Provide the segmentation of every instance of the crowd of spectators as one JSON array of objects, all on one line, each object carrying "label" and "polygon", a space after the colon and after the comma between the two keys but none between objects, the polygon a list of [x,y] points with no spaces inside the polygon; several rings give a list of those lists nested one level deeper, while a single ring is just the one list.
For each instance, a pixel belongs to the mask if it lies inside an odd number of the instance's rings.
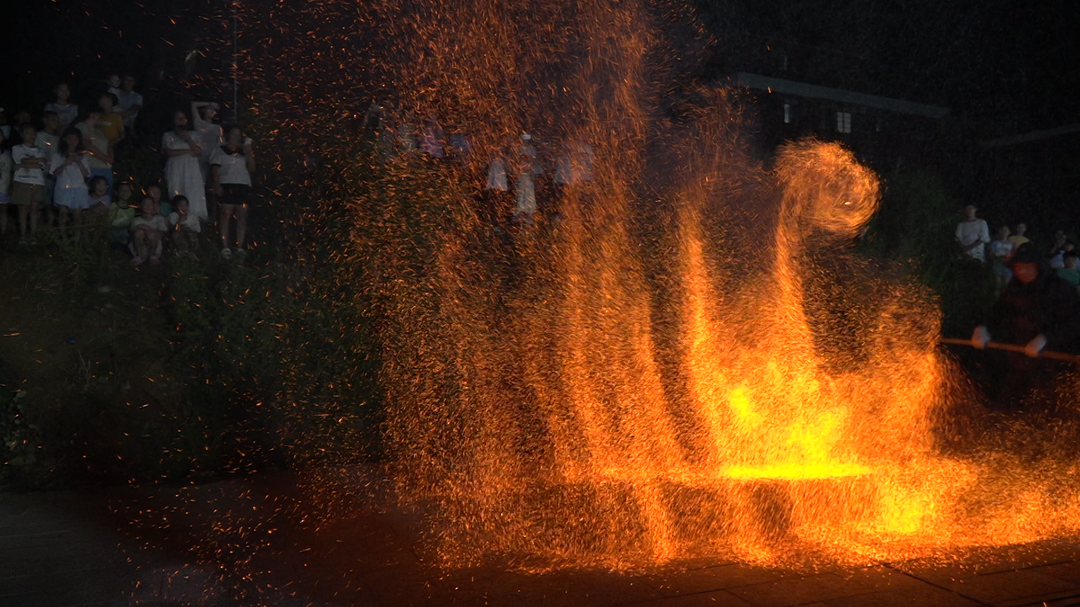
[{"label": "crowd of spectators", "polygon": [[[19,110],[10,125],[4,108],[0,108],[0,242],[17,235],[19,246],[37,246],[40,229],[52,230],[60,240],[80,240],[106,233],[105,240],[130,252],[132,265],[158,264],[166,247],[178,256],[194,256],[205,230],[215,218],[223,258],[246,255],[247,218],[254,165],[253,142],[236,125],[223,127],[218,121],[220,106],[212,102],[195,102],[173,114],[172,128],[162,135],[159,151],[165,161],[157,175],[143,177],[144,183],[137,185],[131,177],[116,178],[117,152],[130,145],[134,153],[150,149],[136,134],[143,128],[138,119],[145,100],[135,89],[135,77],[111,74],[96,88],[93,104],[77,105],[66,82],[54,87],[55,99],[43,105],[39,114]],[[11,219],[18,223],[8,234]],[[235,240],[230,238],[233,223]]]},{"label": "crowd of spectators", "polygon": [[961,258],[972,264],[989,265],[994,278],[995,296],[1000,296],[1014,276],[1013,262],[1022,245],[1027,244],[1033,255],[1049,268],[1056,277],[1068,284],[1080,295],[1080,269],[1074,244],[1069,241],[1064,231],[1056,231],[1049,246],[1040,248],[1027,237],[1027,225],[1022,222],[1011,225],[1003,224],[997,227],[992,236],[987,222],[977,216],[977,207],[969,204],[964,210],[964,218],[956,227],[955,236]]},{"label": "crowd of spectators", "polygon": [[416,124],[414,111],[398,111],[373,102],[363,119],[363,125],[373,133],[377,156],[384,161],[394,154],[421,154],[433,161],[455,162],[463,165],[482,167],[481,206],[483,217],[498,229],[507,220],[513,224],[534,225],[538,215],[546,215],[555,222],[561,219],[553,205],[545,208],[537,201],[559,200],[566,191],[583,186],[593,180],[594,151],[592,145],[581,140],[565,142],[547,147],[538,144],[532,133],[521,133],[516,140],[507,142],[503,150],[477,161],[470,138],[463,125],[457,125],[447,132],[434,114]]}]

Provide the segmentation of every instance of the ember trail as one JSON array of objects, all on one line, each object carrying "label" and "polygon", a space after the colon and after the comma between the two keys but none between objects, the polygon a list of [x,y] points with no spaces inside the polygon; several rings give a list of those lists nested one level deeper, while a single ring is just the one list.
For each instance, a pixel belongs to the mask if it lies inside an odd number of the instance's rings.
[{"label": "ember trail", "polygon": [[[942,418],[972,398],[962,371],[939,349],[941,315],[929,291],[912,280],[875,272],[848,246],[876,212],[880,180],[840,145],[809,140],[790,142],[765,163],[751,154],[738,92],[724,88],[673,88],[703,36],[686,10],[642,2],[532,2],[512,12],[495,1],[463,8],[432,2],[380,2],[371,23],[395,23],[394,34],[380,37],[368,75],[386,92],[363,119],[373,162],[371,181],[356,190],[351,223],[355,253],[380,316],[381,378],[388,402],[386,436],[400,493],[410,503],[434,505],[433,526],[446,562],[458,566],[499,554],[527,566],[631,567],[700,556],[721,556],[768,564],[809,557],[853,562],[930,555],[966,546],[1007,544],[1075,534],[1080,495],[1063,475],[1070,462],[1047,458],[1034,467],[989,446],[973,445],[964,457],[943,454],[953,429]],[[562,162],[579,176],[544,193],[541,174]],[[448,132],[462,138],[453,153],[439,143]],[[303,94],[282,89],[282,101]]]}]

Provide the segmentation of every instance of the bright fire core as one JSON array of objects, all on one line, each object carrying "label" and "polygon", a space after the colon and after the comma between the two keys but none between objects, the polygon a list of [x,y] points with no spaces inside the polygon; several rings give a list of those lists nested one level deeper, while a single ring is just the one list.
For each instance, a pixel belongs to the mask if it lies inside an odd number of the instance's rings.
[{"label": "bright fire core", "polygon": [[[849,244],[873,216],[879,201],[879,179],[839,145],[809,141],[785,144],[765,168],[750,157],[733,93],[712,88],[677,94],[669,83],[693,57],[676,39],[693,29],[675,2],[617,1],[515,3],[382,0],[371,10],[396,28],[380,61],[392,68],[398,120],[427,116],[466,126],[473,139],[472,165],[437,164],[405,151],[385,160],[357,198],[356,240],[380,313],[390,445],[402,494],[434,511],[441,553],[454,565],[499,555],[529,566],[631,567],[702,556],[779,563],[794,553],[850,561],[929,555],[971,546],[1008,544],[1076,534],[1080,527],[1080,496],[1068,461],[1050,458],[1034,465],[990,449],[961,457],[943,455],[950,411],[971,398],[959,371],[937,348],[940,314],[927,291],[908,278],[889,275],[852,253]],[[484,166],[495,155],[507,155],[513,172],[519,134],[527,130],[556,151],[563,142],[588,141],[596,151],[593,180],[551,199],[561,221],[514,229],[508,244],[477,211]]]}]

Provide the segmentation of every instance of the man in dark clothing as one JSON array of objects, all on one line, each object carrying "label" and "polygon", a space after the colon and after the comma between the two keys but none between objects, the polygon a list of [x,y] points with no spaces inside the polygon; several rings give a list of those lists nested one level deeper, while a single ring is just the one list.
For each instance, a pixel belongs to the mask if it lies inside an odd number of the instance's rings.
[{"label": "man in dark clothing", "polygon": [[1006,342],[1025,345],[1025,356],[1010,352],[1008,373],[1004,380],[998,400],[1008,403],[1022,394],[1031,382],[1031,359],[1038,358],[1044,349],[1065,349],[1080,336],[1080,299],[1076,290],[1040,263],[1037,253],[1029,243],[1023,243],[1009,263],[1014,276],[991,310],[987,323],[976,328],[972,337],[973,346],[982,350],[991,339],[991,331],[1004,337]]}]

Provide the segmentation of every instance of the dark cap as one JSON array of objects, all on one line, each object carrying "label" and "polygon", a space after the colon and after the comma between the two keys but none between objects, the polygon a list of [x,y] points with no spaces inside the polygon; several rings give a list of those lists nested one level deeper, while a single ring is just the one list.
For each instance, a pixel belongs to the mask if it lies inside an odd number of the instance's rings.
[{"label": "dark cap", "polygon": [[1038,255],[1035,249],[1029,241],[1020,245],[1011,259],[1011,263],[1038,263],[1040,260]]}]

